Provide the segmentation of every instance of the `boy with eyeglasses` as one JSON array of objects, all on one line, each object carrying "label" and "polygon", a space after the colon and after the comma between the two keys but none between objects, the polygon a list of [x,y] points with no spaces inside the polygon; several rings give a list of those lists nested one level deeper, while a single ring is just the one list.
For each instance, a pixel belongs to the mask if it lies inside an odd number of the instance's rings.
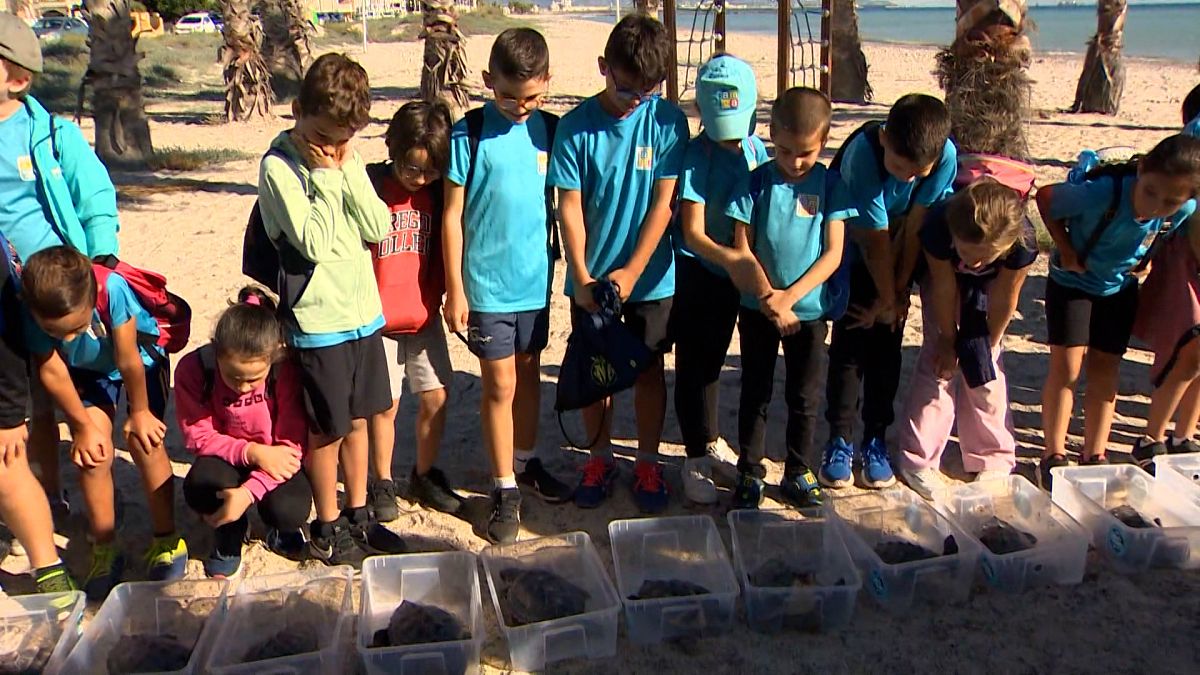
[{"label": "boy with eyeglasses", "polygon": [[535,454],[540,407],[540,354],[548,342],[550,281],[552,277],[551,210],[547,203],[546,177],[557,117],[538,110],[550,80],[548,47],[542,35],[531,28],[515,28],[500,33],[492,47],[484,81],[495,100],[467,113],[451,131],[451,159],[446,178],[443,236],[447,298],[444,315],[451,332],[466,331],[468,348],[481,362],[481,425],[493,471],[492,510],[485,534],[492,543],[515,541],[520,528],[521,483],[550,504],[569,500],[572,489],[554,477]]},{"label": "boy with eyeglasses", "polygon": [[[665,510],[669,497],[657,457],[665,413],[666,393],[662,355],[670,349],[668,322],[675,289],[673,252],[669,237],[664,237],[671,215],[671,205],[677,178],[681,172],[689,133],[686,117],[677,106],[660,98],[659,89],[671,65],[672,42],[665,26],[652,17],[635,14],[624,17],[614,28],[597,63],[606,85],[603,91],[587,99],[564,117],[556,137],[549,174],[549,183],[558,188],[564,247],[569,267],[565,293],[573,298],[572,322],[575,326],[597,310],[590,288],[600,279],[608,279],[619,288],[623,321],[658,356],[634,385],[638,440],[633,497],[639,509],[645,513]],[[575,495],[576,506],[595,509],[607,498],[617,474],[610,444],[610,398],[583,410],[588,437],[597,439]]]}]

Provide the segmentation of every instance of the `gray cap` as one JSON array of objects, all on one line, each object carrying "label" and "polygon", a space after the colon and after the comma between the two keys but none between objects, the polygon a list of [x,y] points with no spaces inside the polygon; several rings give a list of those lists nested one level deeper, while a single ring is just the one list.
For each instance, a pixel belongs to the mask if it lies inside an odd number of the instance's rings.
[{"label": "gray cap", "polygon": [[43,61],[41,49],[38,39],[30,26],[21,18],[11,13],[3,12],[0,16],[0,57],[35,73],[41,73],[43,69]]}]

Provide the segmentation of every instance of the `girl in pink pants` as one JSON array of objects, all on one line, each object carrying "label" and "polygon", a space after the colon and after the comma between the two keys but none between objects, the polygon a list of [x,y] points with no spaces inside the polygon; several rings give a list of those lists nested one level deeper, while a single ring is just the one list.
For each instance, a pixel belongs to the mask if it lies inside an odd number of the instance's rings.
[{"label": "girl in pink pants", "polygon": [[930,500],[943,483],[938,466],[956,421],[964,468],[979,480],[1009,475],[1015,464],[1015,443],[1009,411],[1006,381],[1001,360],[1003,335],[1014,312],[1027,269],[1038,256],[1033,227],[1024,216],[1024,201],[1017,191],[986,178],[964,188],[929,213],[919,234],[929,269],[920,282],[924,338],[916,369],[910,381],[905,420],[899,427],[899,474],[913,490]]}]

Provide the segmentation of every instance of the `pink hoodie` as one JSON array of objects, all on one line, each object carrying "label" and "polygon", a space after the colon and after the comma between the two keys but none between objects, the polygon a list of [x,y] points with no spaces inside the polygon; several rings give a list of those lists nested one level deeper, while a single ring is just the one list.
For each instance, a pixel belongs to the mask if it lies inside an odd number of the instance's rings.
[{"label": "pink hoodie", "polygon": [[[213,456],[240,467],[249,466],[245,454],[249,443],[293,447],[298,457],[304,452],[307,436],[307,426],[299,374],[295,366],[289,362],[277,364],[274,392],[278,400],[273,406],[268,400],[267,382],[247,394],[239,394],[225,384],[219,373],[214,373],[211,400],[204,400],[204,375],[200,355],[197,349],[181,359],[175,371],[176,414],[186,447],[198,456]],[[257,501],[280,484],[264,471],[255,469],[243,484]],[[272,407],[277,415],[272,420]]]}]

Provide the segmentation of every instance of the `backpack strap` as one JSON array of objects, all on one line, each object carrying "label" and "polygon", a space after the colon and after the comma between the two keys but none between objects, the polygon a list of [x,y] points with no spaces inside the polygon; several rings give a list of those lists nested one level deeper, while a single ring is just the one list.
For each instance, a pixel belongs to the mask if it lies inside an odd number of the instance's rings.
[{"label": "backpack strap", "polygon": [[[113,328],[110,307],[110,298],[107,287],[108,278],[115,273],[114,269],[117,263],[117,258],[111,255],[103,256],[103,262],[94,262],[92,267],[97,286],[96,308],[102,322],[111,334]],[[139,330],[136,333],[136,342],[140,350],[149,355],[156,366],[163,368],[169,372],[170,367],[169,357],[159,349],[158,341],[159,336]]]},{"label": "backpack strap", "polygon": [[[558,224],[556,195],[555,188],[547,183],[545,190],[545,198],[547,213],[547,227],[549,231],[553,259],[558,261],[562,256],[562,251],[560,235]],[[550,150],[548,156],[552,153],[560,116],[538,109],[545,125],[547,140]]]},{"label": "backpack strap", "polygon": [[[1080,265],[1084,265],[1086,261],[1114,220],[1120,204],[1123,189],[1124,175],[1110,175],[1112,187],[1108,207],[1100,222],[1093,231],[1084,245],[1077,253]],[[1156,234],[1155,244],[1158,238]]]}]

